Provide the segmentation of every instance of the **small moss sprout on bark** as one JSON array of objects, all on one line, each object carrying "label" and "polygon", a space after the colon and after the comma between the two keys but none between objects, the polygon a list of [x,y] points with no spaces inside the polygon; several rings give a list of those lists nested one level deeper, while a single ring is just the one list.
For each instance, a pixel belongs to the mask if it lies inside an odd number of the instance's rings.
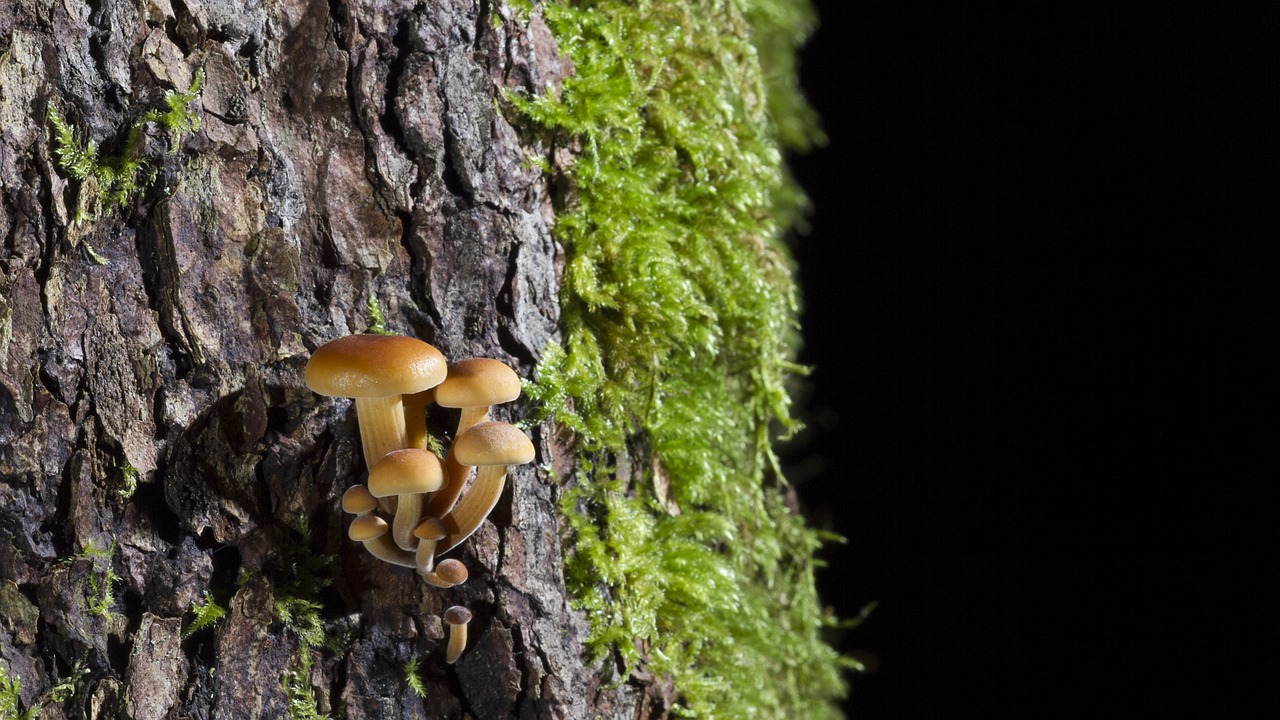
[{"label": "small moss sprout on bark", "polygon": [[[168,132],[170,156],[176,153],[183,135],[198,132],[201,126],[200,115],[189,107],[199,96],[204,79],[203,69],[197,69],[191,84],[185,91],[169,90],[164,95],[165,110],[149,110],[130,126],[124,146],[119,155],[100,158],[97,143],[75,131],[54,104],[50,103],[47,110],[47,118],[53,129],[52,140],[59,167],[71,178],[80,182],[78,202],[72,220],[73,225],[80,225],[99,218],[113,207],[124,207],[135,194],[150,185],[159,172],[142,153],[142,130],[146,123],[153,122]],[[99,264],[106,263],[89,248],[90,257]]]}]

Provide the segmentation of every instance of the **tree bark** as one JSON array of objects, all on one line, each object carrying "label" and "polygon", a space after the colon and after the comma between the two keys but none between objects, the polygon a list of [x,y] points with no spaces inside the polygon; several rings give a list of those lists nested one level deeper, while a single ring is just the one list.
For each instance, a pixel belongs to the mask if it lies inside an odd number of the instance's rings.
[{"label": "tree bark", "polygon": [[[530,430],[540,453],[535,464],[516,469],[493,517],[460,550],[471,580],[447,591],[427,586],[412,571],[382,563],[348,540],[338,498],[364,475],[353,406],[309,392],[300,378],[310,352],[328,339],[365,330],[370,297],[382,303],[391,330],[427,340],[451,359],[484,355],[507,361],[525,377],[556,330],[559,251],[549,233],[549,187],[525,159],[543,151],[522,141],[501,106],[504,89],[553,89],[566,70],[547,27],[495,0],[65,0],[0,0],[0,668],[20,683],[21,708],[40,707],[42,718],[284,718],[300,687],[320,711],[347,718],[631,717],[663,714],[662,692],[635,683],[610,688],[613,669],[587,665],[581,648],[586,625],[566,599],[557,501],[571,460],[545,426]],[[51,105],[107,157],[129,150],[156,173],[126,204],[76,227],[71,219],[91,188],[62,170],[46,112]],[[164,91],[186,90],[201,67],[200,130],[179,135],[143,115],[165,107]],[[444,665],[444,609],[456,603],[474,611],[469,649],[455,666]],[[195,606],[209,598],[228,609],[223,619],[187,635]],[[405,674],[414,658],[425,692],[414,693]],[[501,420],[522,417],[520,403],[495,410]],[[437,412],[432,427],[440,436],[451,418]]]}]

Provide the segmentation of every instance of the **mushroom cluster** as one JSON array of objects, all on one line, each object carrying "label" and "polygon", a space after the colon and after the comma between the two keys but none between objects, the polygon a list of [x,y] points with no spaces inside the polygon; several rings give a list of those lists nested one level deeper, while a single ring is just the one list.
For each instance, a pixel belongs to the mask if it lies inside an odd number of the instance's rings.
[{"label": "mushroom cluster", "polygon": [[[514,370],[492,358],[463,359],[449,364],[437,349],[420,340],[403,336],[370,334],[343,337],[323,345],[312,354],[305,371],[308,388],[323,395],[354,398],[368,475],[368,484],[351,486],[341,499],[344,511],[355,515],[348,534],[378,559],[415,570],[432,586],[448,588],[466,581],[468,569],[458,560],[435,560],[473,535],[492,510],[503,491],[508,467],[531,462],[535,453],[531,441],[514,425],[488,420],[490,406],[515,401],[522,389]],[[429,450],[425,413],[430,404],[461,410],[454,441],[443,462]],[[451,639],[450,662],[461,652]],[[463,494],[474,467],[475,479]]]}]

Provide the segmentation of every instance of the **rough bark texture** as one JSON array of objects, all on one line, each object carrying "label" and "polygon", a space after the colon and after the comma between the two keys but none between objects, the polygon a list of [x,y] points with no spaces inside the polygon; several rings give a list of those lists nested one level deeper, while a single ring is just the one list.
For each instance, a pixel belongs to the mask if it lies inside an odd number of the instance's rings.
[{"label": "rough bark texture", "polygon": [[[498,104],[503,88],[543,89],[566,72],[547,28],[488,0],[0,0],[0,668],[21,682],[22,707],[42,706],[42,718],[288,718],[287,677],[309,666],[303,685],[325,711],[351,718],[630,717],[653,704],[637,686],[610,689],[580,655],[585,622],[568,608],[562,573],[557,474],[538,467],[566,465],[545,427],[532,429],[540,459],[516,471],[494,516],[461,550],[472,580],[457,589],[436,590],[347,542],[338,498],[363,473],[353,406],[308,392],[300,378],[310,351],[329,339],[365,329],[367,298],[380,299],[392,329],[430,341],[451,359],[483,354],[509,362],[526,376],[556,327],[558,251],[548,231],[547,189]],[[77,228],[69,220],[84,188],[59,169],[45,113],[51,104],[107,155],[122,150],[129,129],[171,89],[186,89],[198,67],[205,71],[200,130],[171,148],[168,130],[145,122],[140,151],[159,175],[125,206]],[[454,603],[474,610],[471,648],[455,666],[444,665],[442,611]],[[287,599],[318,602],[328,647],[306,642],[275,606]],[[192,605],[208,591],[229,610],[223,620],[184,639]],[[410,692],[403,667],[417,657],[426,697]],[[137,490],[127,492],[128,468],[137,470]]]}]

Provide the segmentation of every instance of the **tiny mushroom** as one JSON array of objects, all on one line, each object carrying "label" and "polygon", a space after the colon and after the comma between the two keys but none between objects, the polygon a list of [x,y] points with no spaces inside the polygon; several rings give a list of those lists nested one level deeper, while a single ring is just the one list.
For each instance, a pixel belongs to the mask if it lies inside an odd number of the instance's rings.
[{"label": "tiny mushroom", "polygon": [[385,520],[375,514],[368,513],[359,516],[351,523],[348,534],[352,540],[363,543],[365,547],[372,555],[392,564],[405,567],[416,567],[414,555],[399,548],[388,537],[389,527]]},{"label": "tiny mushroom", "polygon": [[391,335],[351,335],[334,340],[318,348],[312,355],[306,367],[306,383],[311,390],[324,395],[354,398],[366,463],[371,469],[386,452],[407,447],[403,395],[422,392],[439,384],[446,375],[446,362],[439,350],[424,342],[410,337]]},{"label": "tiny mushroom", "polygon": [[394,495],[398,498],[392,529],[392,536],[397,546],[406,551],[417,551],[418,543],[413,534],[421,519],[422,513],[423,495],[437,490],[441,487],[443,476],[439,461],[432,452],[416,448],[405,448],[388,452],[375,465],[369,475],[369,491],[376,499]]},{"label": "tiny mushroom", "polygon": [[[433,390],[435,402],[442,407],[459,408],[461,412],[455,436],[459,437],[469,428],[487,419],[490,406],[510,402],[518,398],[521,392],[520,379],[512,369],[500,361],[489,358],[469,358],[449,364],[445,380]],[[445,459],[446,486],[433,497],[428,506],[428,513],[442,518],[452,509],[462,491],[470,470],[462,467],[451,452]]]},{"label": "tiny mushroom", "polygon": [[450,513],[442,518],[449,535],[438,546],[437,553],[447,552],[473,534],[496,504],[503,490],[508,466],[525,464],[533,460],[536,451],[530,440],[518,428],[506,423],[490,421],[479,423],[460,435],[454,443],[450,453],[463,465],[478,467],[476,477],[468,492]]},{"label": "tiny mushroom", "polygon": [[435,549],[439,540],[443,539],[446,534],[444,526],[438,518],[428,517],[422,520],[414,530],[413,534],[419,541],[418,548],[416,554],[418,572],[424,576],[432,572],[434,564]]},{"label": "tiny mushroom", "polygon": [[464,583],[469,578],[469,572],[466,567],[461,561],[452,558],[441,561],[433,571],[423,576],[427,583],[440,588],[447,588]]},{"label": "tiny mushroom", "polygon": [[453,664],[460,656],[465,649],[467,641],[467,624],[472,620],[472,613],[467,608],[455,605],[447,609],[444,614],[444,620],[450,627],[450,635],[446,651],[446,664]]}]

